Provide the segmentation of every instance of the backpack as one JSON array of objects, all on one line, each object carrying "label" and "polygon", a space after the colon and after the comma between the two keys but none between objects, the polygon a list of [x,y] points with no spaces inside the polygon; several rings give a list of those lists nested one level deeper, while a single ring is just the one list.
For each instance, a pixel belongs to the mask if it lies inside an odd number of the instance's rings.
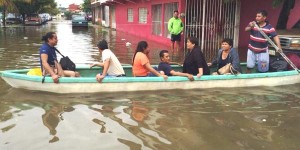
[{"label": "backpack", "polygon": [[59,63],[60,63],[63,70],[68,70],[75,71],[76,67],[75,63],[71,61],[69,57],[67,56],[62,58],[61,58]]},{"label": "backpack", "polygon": [[67,56],[62,55],[57,49],[55,49],[62,57],[59,62],[60,63],[63,70],[67,70],[74,71],[76,70],[76,66],[74,62]]},{"label": "backpack", "polygon": [[288,69],[288,64],[284,58],[282,57],[270,57],[269,67],[269,71],[272,72],[284,71]]}]

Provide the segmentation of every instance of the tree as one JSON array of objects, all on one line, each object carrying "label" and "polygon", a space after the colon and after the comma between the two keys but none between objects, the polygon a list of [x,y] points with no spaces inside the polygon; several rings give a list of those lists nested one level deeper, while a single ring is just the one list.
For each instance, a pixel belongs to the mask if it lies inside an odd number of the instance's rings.
[{"label": "tree", "polygon": [[[23,0],[13,0],[15,4],[23,18],[25,18],[26,14],[29,15],[29,14],[40,13],[44,13],[55,14],[59,13],[59,11],[56,7],[57,5],[55,1],[53,0],[31,0],[29,3]],[[23,19],[23,23],[24,25],[24,21]]]},{"label": "tree", "polygon": [[[0,7],[2,8],[3,18],[3,24],[5,28],[6,24],[5,19],[6,15],[6,11],[17,12],[18,10],[18,9],[15,4],[14,1],[10,0],[0,0]],[[33,0],[18,0],[21,1],[29,3]]]},{"label": "tree", "polygon": [[281,5],[282,4],[283,4],[280,13],[276,27],[278,29],[286,29],[290,13],[291,9],[293,9],[295,5],[295,0],[273,0],[273,7],[277,7]]},{"label": "tree", "polygon": [[0,0],[0,6],[2,9],[3,19],[2,17],[3,21],[3,25],[5,28],[6,24],[6,20],[5,22],[6,16],[6,11],[15,11],[16,9],[15,5],[14,4],[11,0]]},{"label": "tree", "polygon": [[90,0],[84,0],[84,3],[82,5],[82,10],[87,13],[91,12],[91,4]]}]

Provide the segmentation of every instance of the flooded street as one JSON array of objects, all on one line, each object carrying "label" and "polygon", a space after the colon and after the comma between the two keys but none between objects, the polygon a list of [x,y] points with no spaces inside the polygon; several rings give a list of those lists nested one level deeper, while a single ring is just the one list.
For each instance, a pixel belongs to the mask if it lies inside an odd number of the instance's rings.
[{"label": "flooded street", "polygon": [[[299,149],[300,125],[300,84],[275,87],[227,88],[192,90],[183,90],[146,92],[78,94],[57,94],[17,89],[12,88],[0,78],[0,150],[14,150],[67,149],[80,150],[84,149],[93,150],[106,149],[121,150],[125,149],[140,150],[163,150],[176,149],[185,150],[214,149],[231,150],[235,149],[248,150],[252,149],[293,150]],[[39,59],[38,50],[42,43],[41,38],[46,32],[53,31],[57,33],[59,41],[57,47],[63,54],[68,56],[77,64],[86,64],[100,60],[100,56],[95,44],[104,37],[109,41],[110,47],[124,64],[130,64],[136,44],[142,39],[107,29],[94,26],[87,29],[72,29],[70,22],[66,21],[56,21],[39,27],[17,27],[0,30],[0,70],[24,68],[29,68],[39,66]],[[160,49],[168,49],[168,47],[149,41],[151,52],[151,64],[157,64],[159,60],[158,54]],[[172,61],[182,62],[182,53],[176,53],[172,55]],[[126,47],[127,42],[131,42],[131,46]]]}]

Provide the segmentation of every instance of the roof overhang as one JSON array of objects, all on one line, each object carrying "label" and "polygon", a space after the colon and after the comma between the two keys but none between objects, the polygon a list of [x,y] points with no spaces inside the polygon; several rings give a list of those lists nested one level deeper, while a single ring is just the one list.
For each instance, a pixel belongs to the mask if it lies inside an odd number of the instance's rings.
[{"label": "roof overhang", "polygon": [[102,5],[113,5],[118,4],[125,5],[127,3],[131,3],[135,4],[139,2],[137,1],[148,2],[152,0],[95,0],[95,1],[91,3],[92,7],[94,7]]}]

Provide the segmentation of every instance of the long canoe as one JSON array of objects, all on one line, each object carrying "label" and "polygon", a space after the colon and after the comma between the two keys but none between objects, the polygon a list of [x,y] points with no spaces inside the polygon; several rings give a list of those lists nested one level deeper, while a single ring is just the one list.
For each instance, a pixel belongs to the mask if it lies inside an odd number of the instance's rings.
[{"label": "long canoe", "polygon": [[[94,68],[90,69],[89,66],[80,66],[76,68],[82,76],[77,78],[65,77],[61,77],[58,84],[53,83],[52,77],[45,77],[45,82],[41,83],[43,76],[26,75],[30,69],[9,70],[1,71],[0,76],[11,86],[15,88],[19,88],[31,90],[43,91],[57,93],[85,93],[108,92],[120,92],[143,91],[169,90],[178,89],[186,90],[187,89],[195,89],[225,87],[242,87],[265,86],[273,86],[286,85],[300,83],[300,74],[295,70],[278,72],[256,73],[232,75],[204,75],[200,78],[194,77],[196,81],[189,81],[187,77],[172,76],[165,80],[161,77],[131,77],[131,66],[123,66],[126,73],[126,77],[104,78],[102,83],[98,83],[95,78],[95,75],[100,72],[101,68]],[[172,66],[176,70],[181,70],[181,66]]]}]

